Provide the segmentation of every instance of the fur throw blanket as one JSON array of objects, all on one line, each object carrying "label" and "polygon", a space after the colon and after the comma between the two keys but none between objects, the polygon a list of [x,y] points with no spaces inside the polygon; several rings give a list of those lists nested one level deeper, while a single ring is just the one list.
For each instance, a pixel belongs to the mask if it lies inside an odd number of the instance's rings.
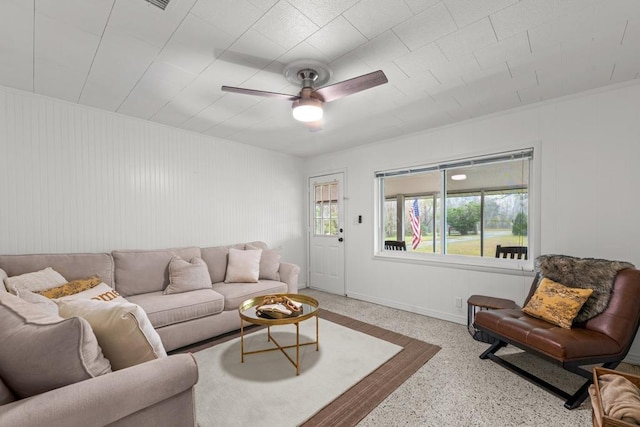
[{"label": "fur throw blanket", "polygon": [[627,268],[635,268],[631,263],[589,258],[579,258],[562,255],[543,255],[536,258],[535,269],[540,278],[545,277],[569,287],[588,289],[593,289],[593,292],[574,320],[577,324],[584,322],[603,312],[607,307],[613,287],[613,282],[618,271]]}]

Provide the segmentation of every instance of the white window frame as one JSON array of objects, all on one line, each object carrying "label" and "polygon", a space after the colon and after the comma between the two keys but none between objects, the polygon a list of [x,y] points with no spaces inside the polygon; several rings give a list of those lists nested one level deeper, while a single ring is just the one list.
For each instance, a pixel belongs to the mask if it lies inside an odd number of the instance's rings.
[{"label": "white window frame", "polygon": [[[411,167],[374,171],[374,222],[375,226],[374,245],[374,258],[382,260],[425,264],[466,269],[492,271],[515,274],[531,273],[534,269],[534,260],[538,253],[539,241],[538,220],[539,216],[538,177],[538,160],[534,153],[534,147],[520,149],[477,156],[461,159],[456,159]],[[445,182],[442,176],[446,176],[446,170],[465,164],[481,164],[487,161],[494,161],[503,156],[521,156],[525,154],[530,157],[528,191],[528,259],[524,260],[469,256],[440,253],[419,253],[408,251],[387,251],[383,249],[385,237],[383,220],[384,216],[384,180],[379,178],[414,172],[437,170],[441,172],[440,183],[440,214],[442,219],[439,226],[441,234],[445,232],[446,223]]]}]

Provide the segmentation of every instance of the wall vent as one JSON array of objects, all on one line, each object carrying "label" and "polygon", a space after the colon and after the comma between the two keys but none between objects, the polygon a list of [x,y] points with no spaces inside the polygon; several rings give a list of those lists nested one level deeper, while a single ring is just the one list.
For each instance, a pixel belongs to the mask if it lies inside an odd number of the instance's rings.
[{"label": "wall vent", "polygon": [[163,10],[166,8],[170,0],[145,0],[149,3],[158,7]]}]

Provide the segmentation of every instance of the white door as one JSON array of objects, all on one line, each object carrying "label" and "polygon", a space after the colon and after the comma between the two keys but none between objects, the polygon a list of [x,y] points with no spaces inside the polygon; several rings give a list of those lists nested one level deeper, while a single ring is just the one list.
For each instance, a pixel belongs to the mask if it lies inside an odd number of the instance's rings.
[{"label": "white door", "polygon": [[345,296],[344,261],[344,238],[343,173],[311,177],[309,181],[310,217],[309,228],[309,287]]}]

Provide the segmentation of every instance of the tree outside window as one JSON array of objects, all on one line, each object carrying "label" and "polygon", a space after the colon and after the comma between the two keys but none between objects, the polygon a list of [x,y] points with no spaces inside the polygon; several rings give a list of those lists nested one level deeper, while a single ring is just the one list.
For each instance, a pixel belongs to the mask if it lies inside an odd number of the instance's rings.
[{"label": "tree outside window", "polygon": [[[426,166],[405,171],[394,171],[387,176],[383,173],[378,173],[377,178],[384,181],[384,206],[382,210],[383,236],[384,240],[404,240],[409,252],[413,238],[410,214],[414,201],[418,202],[421,237],[419,245],[413,252],[437,253],[481,257],[495,257],[496,246],[528,246],[529,170],[533,150],[525,150],[521,152],[474,160],[468,160],[441,165]],[[446,221],[443,225],[440,218],[443,213]],[[401,212],[402,222],[398,223],[398,216]],[[446,188],[442,198],[440,188]]]}]

